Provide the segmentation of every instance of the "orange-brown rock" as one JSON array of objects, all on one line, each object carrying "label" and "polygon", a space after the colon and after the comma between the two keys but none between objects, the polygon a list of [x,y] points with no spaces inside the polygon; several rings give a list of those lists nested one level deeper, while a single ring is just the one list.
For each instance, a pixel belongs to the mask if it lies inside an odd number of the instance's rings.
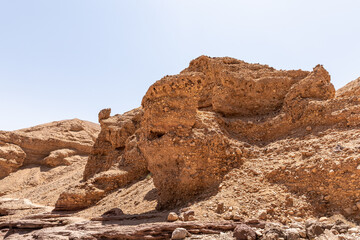
[{"label": "orange-brown rock", "polygon": [[76,119],[49,123],[25,129],[18,130],[10,132],[0,131],[0,178],[7,176],[10,172],[16,171],[19,167],[32,164],[39,165],[45,165],[53,167],[65,164],[70,164],[65,158],[74,155],[88,155],[91,151],[93,145],[99,130],[99,125],[89,122]]},{"label": "orange-brown rock", "polygon": [[[3,203],[0,209],[0,239],[6,231],[7,239],[30,238],[109,238],[162,239],[171,237],[171,232],[177,227],[184,227],[196,237],[220,239],[230,239],[233,234],[220,232],[233,231],[239,221],[253,227],[258,239],[282,238],[286,239],[311,238],[317,237],[324,239],[332,234],[330,238],[359,239],[359,228],[353,224],[360,222],[360,172],[359,145],[360,103],[359,78],[336,92],[330,81],[330,74],[319,64],[311,72],[299,70],[276,70],[265,65],[247,63],[231,58],[212,58],[201,56],[191,62],[189,67],[177,75],[165,77],[152,85],[143,98],[142,107],[120,115],[111,116],[111,109],[103,109],[98,115],[102,130],[93,146],[86,168],[82,171],[86,157],[78,160],[80,150],[64,144],[43,154],[35,151],[35,147],[24,147],[12,142],[0,140],[0,166],[8,172],[15,171],[24,161],[52,167],[23,168],[0,181],[0,194],[6,201],[27,198],[33,202],[53,206],[57,196],[66,188],[57,201],[56,210],[84,210],[66,214],[50,212],[53,208],[44,206],[28,206],[16,208]],[[148,223],[166,221],[169,212],[156,212],[156,204],[169,208],[181,204],[170,210],[179,214],[179,221],[172,223]],[[189,213],[195,213],[196,222],[192,221],[182,222]],[[43,217],[38,214],[25,219],[20,218],[30,213],[44,212]],[[80,130],[80,126],[73,126],[71,132]],[[230,222],[218,223],[220,219],[234,220]],[[195,236],[198,234],[214,234],[214,236]],[[76,216],[71,224],[68,215]],[[308,218],[319,218],[315,220],[304,222]],[[44,227],[24,234],[23,232]],[[256,219],[267,220],[266,224]],[[285,226],[273,222],[280,222],[289,226]],[[344,216],[354,222],[347,222]],[[22,173],[25,180],[19,179]]]},{"label": "orange-brown rock", "polygon": [[5,143],[0,143],[0,179],[5,177],[10,174],[10,173],[15,171],[20,167],[21,167],[26,157],[26,153],[18,146],[13,144]]},{"label": "orange-brown rock", "polygon": [[159,189],[160,204],[170,205],[179,200],[186,200],[207,188],[215,186],[221,182],[222,176],[232,168],[238,166],[246,156],[242,155],[242,145],[246,142],[263,144],[285,136],[295,131],[302,131],[311,126],[342,126],[357,125],[359,120],[359,98],[335,98],[335,89],[331,83],[329,73],[320,65],[316,66],[312,72],[297,70],[276,70],[265,65],[247,63],[231,58],[212,58],[201,56],[191,62],[189,67],[177,75],[167,76],[153,84],[149,89],[143,99],[142,104],[144,115],[141,125],[141,134],[140,148],[148,163],[148,168],[153,174],[155,186]]},{"label": "orange-brown rock", "polygon": [[[219,119],[216,113],[208,112],[199,112],[196,116],[195,127],[187,133],[183,132],[177,134],[174,132],[168,132],[160,136],[155,136],[150,132],[149,139],[143,139],[140,145],[141,149],[148,161],[148,169],[153,175],[155,185],[159,191],[159,203],[162,205],[174,205],[178,201],[188,200],[205,189],[212,187],[216,187],[222,180],[222,176],[232,168],[239,166],[241,162],[241,144],[233,141],[225,133],[218,122]],[[184,132],[183,128],[178,130]]]},{"label": "orange-brown rock", "polygon": [[190,62],[189,67],[177,75],[165,77],[152,85],[142,100],[142,107],[120,115],[110,116],[110,109],[105,109],[98,113],[102,131],[96,141],[84,172],[84,181],[61,195],[56,205],[57,209],[80,209],[95,203],[112,191],[146,175],[149,170],[152,174],[155,186],[158,190],[160,206],[171,206],[184,202],[209,189],[216,189],[230,170],[239,167],[248,159],[257,155],[251,146],[263,146],[288,136],[297,135],[303,136],[312,132],[312,129],[334,127],[357,127],[359,120],[359,98],[351,94],[356,87],[355,83],[345,88],[335,98],[335,90],[330,81],[330,76],[323,66],[317,65],[311,72],[299,70],[276,70],[266,65],[251,64],[231,58],[213,58],[202,56]]},{"label": "orange-brown rock", "polygon": [[125,186],[131,182],[145,176],[148,173],[146,161],[138,147],[138,135],[136,131],[140,126],[140,122],[143,115],[142,109],[138,108],[120,115],[110,116],[110,109],[105,109],[99,112],[99,119],[101,127],[101,131],[94,145],[84,171],[84,182],[73,186],[61,194],[56,204],[56,210],[75,210],[85,208],[95,203],[112,191]]},{"label": "orange-brown rock", "polygon": [[336,96],[339,97],[349,97],[356,96],[360,95],[360,78],[358,78],[355,80],[350,82],[343,87],[337,90],[336,92]]}]

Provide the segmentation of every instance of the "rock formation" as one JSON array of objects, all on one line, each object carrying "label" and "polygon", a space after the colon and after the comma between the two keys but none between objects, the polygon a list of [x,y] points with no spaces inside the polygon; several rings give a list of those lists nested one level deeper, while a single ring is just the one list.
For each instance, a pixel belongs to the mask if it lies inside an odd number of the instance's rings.
[{"label": "rock formation", "polygon": [[344,89],[335,98],[335,89],[331,83],[329,73],[320,65],[316,66],[312,72],[297,70],[276,70],[266,65],[251,64],[231,58],[213,58],[202,56],[190,62],[190,66],[177,75],[165,77],[152,85],[142,100],[142,107],[123,114],[110,117],[110,109],[104,109],[99,114],[99,120],[102,129],[92,151],[84,173],[84,182],[75,186],[62,194],[57,204],[57,209],[80,209],[90,206],[110,192],[146,175],[150,170],[159,195],[159,206],[172,206],[189,200],[207,189],[216,189],[224,177],[230,170],[238,167],[252,154],[246,146],[256,144],[263,145],[292,134],[296,132],[306,134],[308,129],[318,126],[334,126],[339,127],[356,126],[359,119],[359,99],[346,92],[354,92],[354,87]]},{"label": "rock formation", "polygon": [[67,165],[71,163],[65,158],[75,155],[88,155],[91,151],[93,145],[99,130],[99,126],[93,123],[77,119],[54,122],[33,127],[10,132],[0,131],[0,179],[5,177],[18,169],[22,166],[26,166],[31,164],[48,166],[53,167],[60,165]]},{"label": "rock formation", "polygon": [[[63,174],[74,165],[74,156],[90,154],[83,172],[69,176],[57,201],[48,199],[49,205],[55,205],[55,212],[51,212],[47,206],[26,203],[25,210],[43,214],[24,217],[24,210],[10,207],[7,199],[21,201],[20,196],[38,204],[40,197],[49,199],[48,195],[33,197],[31,192],[21,189],[13,197],[9,185],[4,192],[6,199],[0,205],[0,235],[6,231],[12,240],[21,235],[28,238],[71,237],[83,239],[110,238],[155,239],[170,238],[176,228],[183,228],[193,235],[214,234],[214,239],[315,239],[360,239],[360,228],[354,224],[360,222],[360,164],[359,153],[360,87],[359,78],[336,91],[330,81],[330,76],[323,66],[317,64],[312,71],[292,70],[277,70],[266,65],[251,64],[231,58],[213,58],[202,56],[190,62],[190,66],[177,75],[167,76],[151,85],[142,101],[141,107],[122,114],[111,116],[111,109],[101,110],[98,116],[101,130],[96,138],[96,127],[88,129],[83,122],[75,120],[53,124],[48,130],[43,126],[12,132],[0,132],[0,178],[9,179],[17,174],[11,173],[24,166],[33,164],[50,167],[49,174],[42,174],[31,179],[24,186],[43,184],[49,179],[58,184],[64,179],[53,175],[56,168]],[[69,216],[57,210],[80,210]],[[171,209],[170,213],[156,211],[156,206]],[[158,223],[138,225],[149,221]],[[9,218],[14,215],[15,221]]]},{"label": "rock formation", "polygon": [[136,132],[139,128],[143,113],[142,109],[139,108],[123,114],[110,117],[110,109],[104,109],[99,114],[99,120],[101,127],[101,131],[94,145],[84,171],[84,182],[78,184],[72,187],[65,192],[61,194],[59,199],[56,204],[56,210],[74,210],[83,209],[90,206],[102,198],[111,191],[125,186],[131,182],[145,176],[148,173],[146,161],[138,147],[138,133]]},{"label": "rock formation", "polygon": [[358,98],[351,97],[335,98],[335,89],[331,83],[329,73],[320,65],[316,66],[312,72],[276,70],[265,65],[255,64],[250,64],[231,58],[212,58],[201,56],[191,62],[189,67],[178,75],[165,77],[151,86],[142,101],[144,116],[141,126],[142,137],[140,141],[140,147],[148,163],[149,171],[153,174],[155,186],[159,189],[160,204],[170,205],[179,200],[186,200],[205,189],[218,185],[226,172],[240,164],[246,157],[242,150],[244,143],[265,143],[288,135],[294,130],[302,130],[307,127],[332,125],[341,126],[356,125],[359,119]]}]

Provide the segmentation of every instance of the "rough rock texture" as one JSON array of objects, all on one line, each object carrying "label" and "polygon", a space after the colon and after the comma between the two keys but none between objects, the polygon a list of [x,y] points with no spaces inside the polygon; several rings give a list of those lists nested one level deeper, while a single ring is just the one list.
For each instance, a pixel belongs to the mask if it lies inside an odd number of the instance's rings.
[{"label": "rough rock texture", "polygon": [[0,141],[0,179],[5,177],[10,174],[10,173],[15,171],[20,167],[22,166],[24,161],[26,157],[26,153],[18,146],[13,144],[5,143],[1,143]]},{"label": "rough rock texture", "polygon": [[101,131],[94,145],[84,171],[84,182],[77,184],[61,194],[59,199],[56,204],[56,210],[76,210],[85,208],[93,204],[105,196],[110,192],[114,190],[125,186],[131,182],[145,176],[148,173],[146,161],[138,147],[138,135],[135,131],[139,128],[143,113],[142,109],[138,108],[120,115],[110,117],[111,109],[105,109],[99,112],[99,119],[101,127]]},{"label": "rough rock texture", "polygon": [[111,110],[106,108],[99,113],[99,121],[102,129],[92,151],[84,172],[84,182],[77,185],[62,194],[57,204],[57,209],[81,209],[93,204],[110,192],[146,175],[150,170],[159,195],[159,206],[173,206],[189,200],[209,189],[216,189],[229,171],[240,166],[255,154],[249,146],[262,146],[294,134],[305,135],[315,128],[344,127],[356,127],[359,121],[359,109],[360,98],[356,96],[358,80],[346,86],[335,96],[335,90],[330,81],[330,74],[320,65],[316,66],[312,72],[297,70],[276,70],[266,65],[251,64],[231,58],[213,58],[202,56],[190,62],[190,66],[177,75],[165,77],[152,85],[142,100],[142,108],[135,109],[122,115],[110,116]]},{"label": "rough rock texture", "polygon": [[27,214],[38,211],[47,211],[45,210],[51,211],[51,206],[50,208],[46,206],[41,205],[32,203],[29,199],[25,199],[7,198],[0,198],[0,216],[5,216],[18,214],[19,212],[26,211]]},{"label": "rough rock texture", "polygon": [[359,97],[360,93],[360,77],[355,80],[350,82],[343,87],[337,90],[336,92],[336,96],[339,97],[350,97],[358,95]]},{"label": "rough rock texture", "polygon": [[[358,128],[342,133],[334,131],[330,134],[311,139],[304,141],[308,144],[303,146],[298,153],[290,157],[283,158],[283,164],[268,173],[267,178],[271,181],[280,184],[284,184],[291,191],[298,194],[303,194],[307,196],[309,201],[318,213],[333,213],[337,211],[341,212],[344,216],[351,216],[359,220],[360,206],[357,202],[360,202],[360,193],[358,189],[360,182],[360,160],[358,156],[360,152],[358,141],[360,134]],[[288,146],[296,144],[291,140]]]},{"label": "rough rock texture", "polygon": [[250,227],[244,224],[239,224],[234,230],[234,235],[233,235],[236,239],[237,240],[256,240],[256,234],[254,230]]},{"label": "rough rock texture", "polygon": [[[110,117],[110,109],[103,109],[99,114],[100,123],[101,127],[101,131],[91,152],[84,174],[84,180],[86,180],[98,173],[106,171],[117,165],[130,170],[134,168],[132,165],[138,164],[142,164],[146,170],[146,165],[142,163],[145,161],[141,159],[139,160],[140,156],[136,156],[136,139],[135,131],[139,128],[140,123],[143,113],[142,109],[138,108],[123,114]],[[104,115],[104,111],[106,111],[107,115]]]},{"label": "rough rock texture", "polygon": [[[35,152],[34,147],[23,148],[11,142],[1,141],[0,158],[5,160],[7,171],[15,171],[21,162],[30,162],[43,165],[37,168],[25,167],[0,180],[0,196],[12,199],[19,206],[15,207],[0,202],[0,237],[6,235],[7,239],[123,239],[168,239],[176,228],[184,228],[198,239],[234,239],[232,231],[241,223],[243,232],[239,238],[267,239],[360,239],[360,229],[355,223],[360,223],[360,193],[359,189],[360,153],[359,107],[360,101],[359,80],[350,83],[335,93],[328,73],[320,64],[311,71],[279,71],[264,65],[247,63],[231,58],[212,58],[201,56],[191,62],[189,67],[177,75],[165,77],[151,86],[142,101],[142,107],[120,115],[111,116],[111,109],[104,109],[98,114],[101,130],[82,175],[74,170],[76,163],[82,172],[84,165],[79,164],[78,150],[65,144],[42,155]],[[76,183],[62,193],[56,204],[56,210],[83,210],[72,213],[51,212],[51,207],[24,204],[23,198],[29,198],[32,202],[53,206],[58,195],[71,182]],[[170,208],[172,213],[156,211],[156,204]],[[82,127],[73,126],[71,132],[78,130]],[[29,213],[41,213],[23,218]],[[169,217],[176,222],[165,222]]]},{"label": "rough rock texture", "polygon": [[[352,240],[357,240],[360,236],[360,228],[351,226],[341,220],[321,222],[312,220],[304,223],[297,222],[293,222],[287,225],[271,222],[254,223],[248,222],[245,223],[228,221],[198,222],[199,221],[169,223],[160,221],[154,222],[141,223],[136,225],[132,224],[125,224],[121,221],[114,220],[106,222],[91,221],[60,214],[37,214],[21,220],[0,221],[0,232],[6,232],[7,239],[97,239],[170,239],[193,239],[216,240],[242,239],[246,240],[251,239],[267,240],[280,239],[295,240],[302,239],[337,240],[341,239]],[[191,235],[191,238],[184,237]]]},{"label": "rough rock texture", "polygon": [[76,119],[49,123],[25,129],[18,130],[10,132],[0,131],[0,179],[15,171],[20,167],[32,164],[41,165],[47,165],[53,167],[64,164],[70,164],[65,158],[74,155],[89,155],[99,130],[99,126],[93,123]]},{"label": "rough rock texture", "polygon": [[335,97],[335,89],[331,83],[329,73],[320,65],[316,66],[312,72],[297,70],[279,71],[264,65],[247,63],[231,58],[212,58],[201,56],[191,62],[189,67],[177,75],[164,77],[151,86],[144,97],[142,103],[144,115],[141,125],[141,137],[139,145],[148,163],[148,169],[153,174],[155,186],[159,189],[160,204],[171,205],[180,200],[186,200],[204,190],[218,185],[229,170],[240,165],[247,156],[242,150],[247,143],[265,144],[293,133],[317,126],[334,126],[339,127],[356,126],[359,121],[359,97]]},{"label": "rough rock texture", "polygon": [[[0,223],[0,230],[2,227],[14,226],[13,233],[6,239],[18,239],[21,235],[21,239],[95,239],[166,239],[170,239],[173,231],[178,228],[183,228],[191,233],[198,234],[218,234],[223,231],[233,230],[235,228],[236,224],[229,222],[180,222],[172,223],[162,222],[142,224],[135,226],[128,226],[119,224],[119,222],[114,222],[103,224],[98,222],[84,221],[67,225],[62,227],[53,227],[64,225],[64,224],[61,218],[59,219],[27,220]],[[24,229],[30,229],[34,231],[27,233],[19,234],[17,233]]]},{"label": "rough rock texture", "polygon": [[148,169],[153,174],[155,186],[158,188],[160,196],[159,200],[161,204],[176,204],[176,201],[188,199],[205,189],[217,186],[221,181],[223,175],[230,169],[239,166],[241,155],[240,144],[238,145],[225,135],[216,120],[215,113],[204,112],[198,114],[196,119],[197,129],[190,130],[187,136],[180,133],[169,132],[160,137],[153,137],[150,132],[150,139],[144,140],[140,143],[140,147],[148,161]]},{"label": "rough rock texture", "polygon": [[43,159],[43,163],[49,166],[54,167],[62,165],[69,165],[71,164],[69,160],[70,160],[69,156],[70,157],[76,154],[76,152],[75,150],[67,149],[61,149],[53,151],[49,154],[49,156]]}]

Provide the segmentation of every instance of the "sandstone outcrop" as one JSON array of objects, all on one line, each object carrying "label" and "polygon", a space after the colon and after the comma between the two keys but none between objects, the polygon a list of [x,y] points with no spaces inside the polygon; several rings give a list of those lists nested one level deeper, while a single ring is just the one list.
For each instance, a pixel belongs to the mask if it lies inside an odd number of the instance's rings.
[{"label": "sandstone outcrop", "polygon": [[136,132],[139,128],[143,113],[142,109],[138,108],[120,115],[110,117],[111,109],[105,109],[99,112],[99,120],[101,127],[101,131],[94,145],[85,168],[83,182],[73,186],[69,189],[60,195],[56,205],[56,210],[76,210],[85,208],[90,206],[114,190],[125,186],[133,181],[145,176],[148,173],[146,161],[138,147],[138,133]]},{"label": "sandstone outcrop", "polygon": [[151,86],[144,97],[142,103],[144,115],[141,125],[142,136],[139,145],[148,163],[149,172],[153,173],[155,186],[159,189],[160,204],[170,205],[179,200],[185,200],[205,189],[218,185],[226,172],[241,164],[246,155],[242,150],[245,143],[263,144],[290,134],[294,131],[304,131],[306,127],[317,126],[339,126],[357,125],[359,118],[358,98],[335,98],[335,89],[331,83],[329,73],[320,65],[316,66],[312,72],[276,70],[265,65],[247,63],[231,58],[212,58],[201,56],[191,62],[189,67],[177,75],[164,77]]},{"label": "sandstone outcrop", "polygon": [[10,174],[10,173],[15,171],[20,167],[21,167],[26,157],[26,153],[18,146],[13,144],[5,143],[0,143],[0,179],[5,177]]},{"label": "sandstone outcrop", "polygon": [[351,94],[356,94],[356,81],[343,89],[335,97],[335,90],[330,81],[330,76],[323,66],[317,65],[311,72],[299,70],[277,70],[266,65],[246,63],[232,58],[213,58],[202,56],[190,62],[190,66],[177,75],[165,77],[152,85],[142,100],[142,107],[120,115],[110,116],[110,109],[104,109],[99,114],[99,120],[102,129],[92,151],[84,172],[84,181],[61,195],[56,209],[80,209],[95,203],[112,191],[146,175],[147,171],[151,171],[159,196],[159,206],[172,206],[187,201],[207,189],[216,189],[230,170],[239,167],[253,154],[249,146],[264,145],[293,134],[307,135],[315,127],[356,127],[359,121],[360,99]]},{"label": "sandstone outcrop", "polygon": [[338,98],[341,97],[348,97],[359,96],[360,94],[360,78],[358,78],[355,80],[350,82],[343,87],[339,89],[336,91],[336,95]]},{"label": "sandstone outcrop", "polygon": [[46,165],[52,167],[65,164],[66,165],[71,163],[65,158],[75,155],[89,155],[99,130],[99,126],[93,123],[76,119],[49,123],[25,129],[18,130],[10,132],[0,131],[0,179],[15,171],[22,166],[33,164],[38,165]]},{"label": "sandstone outcrop", "polygon": [[[0,167],[6,175],[27,164],[43,166],[36,168],[23,168],[0,180],[0,216],[0,237],[6,233],[7,239],[34,239],[64,238],[95,239],[125,238],[130,239],[168,239],[176,228],[183,228],[194,236],[208,234],[204,239],[279,239],[360,239],[360,229],[355,223],[360,223],[360,164],[359,153],[360,95],[359,78],[336,92],[324,67],[320,65],[314,67],[313,71],[291,70],[277,70],[265,65],[247,63],[231,58],[213,58],[202,56],[190,62],[190,66],[177,75],[167,76],[153,84],[144,96],[141,107],[120,115],[111,116],[111,109],[103,109],[98,116],[101,130],[97,138],[91,134],[93,146],[81,140],[86,131],[82,123],[66,123],[67,127],[56,130],[66,132],[59,137],[50,129],[35,140],[29,140],[33,132],[43,130],[25,130],[13,141],[6,140],[15,133],[0,132]],[[61,193],[54,210],[80,210],[73,213],[52,212],[56,198]],[[17,183],[14,178],[26,174],[26,183]],[[171,208],[171,212],[157,211],[156,204],[161,207]],[[16,193],[11,192],[12,185],[5,180],[16,183]],[[27,198],[42,205],[32,204],[22,198]],[[85,167],[86,155],[91,152]],[[55,185],[61,185],[61,190],[55,189]],[[42,214],[28,216],[29,212]]]}]

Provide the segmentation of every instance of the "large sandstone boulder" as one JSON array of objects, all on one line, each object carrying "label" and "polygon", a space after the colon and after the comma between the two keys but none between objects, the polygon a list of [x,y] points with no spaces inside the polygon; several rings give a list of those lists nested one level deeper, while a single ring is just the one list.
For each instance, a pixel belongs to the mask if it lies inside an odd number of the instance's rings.
[{"label": "large sandstone boulder", "polygon": [[[247,142],[255,142],[262,143],[280,138],[298,130],[306,132],[304,128],[321,125],[325,126],[332,125],[343,126],[356,125],[359,118],[358,100],[346,98],[335,98],[335,89],[331,83],[329,73],[320,65],[316,66],[312,72],[298,70],[280,71],[264,65],[247,63],[231,58],[213,58],[202,56],[191,62],[189,67],[177,75],[167,76],[153,84],[149,89],[143,99],[142,104],[144,115],[141,126],[140,148],[148,163],[148,168],[153,174],[154,182],[159,191],[161,205],[171,205],[180,200],[187,200],[205,189],[213,187],[220,183],[222,178],[228,170],[241,164],[245,157],[242,153],[242,143]],[[342,111],[345,107],[350,111]]]}]

